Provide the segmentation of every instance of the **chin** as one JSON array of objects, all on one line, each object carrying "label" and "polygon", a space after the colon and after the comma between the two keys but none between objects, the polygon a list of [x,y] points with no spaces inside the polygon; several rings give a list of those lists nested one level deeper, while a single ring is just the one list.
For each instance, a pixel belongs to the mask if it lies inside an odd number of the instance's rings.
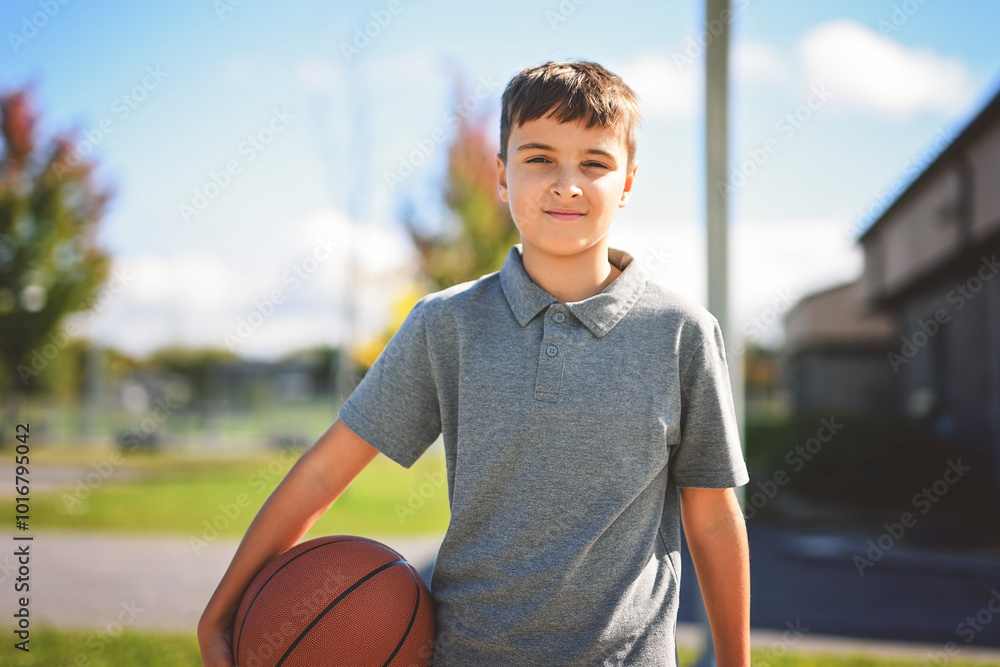
[{"label": "chin", "polygon": [[580,253],[591,247],[593,243],[586,239],[554,239],[531,244],[550,255],[561,256],[567,256]]}]

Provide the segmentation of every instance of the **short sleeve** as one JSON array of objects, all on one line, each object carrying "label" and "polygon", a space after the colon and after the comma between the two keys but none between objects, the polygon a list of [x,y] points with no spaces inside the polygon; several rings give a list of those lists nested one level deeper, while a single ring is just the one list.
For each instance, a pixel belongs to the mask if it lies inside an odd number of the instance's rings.
[{"label": "short sleeve", "polygon": [[441,420],[427,327],[427,296],[414,306],[374,363],[339,411],[339,419],[367,443],[404,467],[409,468],[437,438],[441,431]]},{"label": "short sleeve", "polygon": [[745,485],[749,479],[741,445],[722,333],[718,321],[712,317],[713,327],[706,335],[694,353],[681,377],[681,438],[670,458],[673,482],[679,487],[726,488]]}]

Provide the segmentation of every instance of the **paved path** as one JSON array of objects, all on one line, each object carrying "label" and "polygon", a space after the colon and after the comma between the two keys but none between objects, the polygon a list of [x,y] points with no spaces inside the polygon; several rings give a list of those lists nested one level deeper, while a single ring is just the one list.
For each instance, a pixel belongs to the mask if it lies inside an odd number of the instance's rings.
[{"label": "paved path", "polygon": [[[138,629],[156,629],[193,632],[203,609],[235,553],[238,542],[218,540],[196,554],[183,537],[142,537],[112,534],[35,531],[31,547],[31,611],[33,622],[45,621],[67,628],[88,628],[117,635],[117,624]],[[779,629],[754,629],[751,642],[756,649],[773,650],[776,656],[785,650],[844,652],[862,651],[890,655],[913,654],[927,657],[941,651],[942,643],[924,644],[831,636],[816,626],[792,643]],[[402,553],[428,581],[440,541],[436,539],[405,540],[372,536]],[[0,611],[8,620],[16,607],[12,589],[17,563],[12,555],[0,557],[0,585],[6,593],[0,599]],[[961,659],[981,659],[1000,666],[1000,648],[987,648],[962,645]],[[679,623],[676,637],[680,645],[694,646],[701,642],[701,628],[689,622]],[[798,618],[797,601],[782,604],[789,616],[776,612],[776,618]],[[681,592],[690,607],[691,583],[687,583]],[[12,532],[0,534],[7,545],[15,545]],[[763,598],[763,583],[757,583],[755,588]],[[772,580],[767,586],[776,586],[780,595],[780,583]],[[682,621],[693,619],[682,610]],[[694,572],[688,561],[685,572]],[[755,557],[755,565],[767,557]],[[2,552],[12,554],[13,547]]]},{"label": "paved path", "polygon": [[[141,537],[113,534],[33,531],[34,541],[28,542],[14,541],[10,532],[0,535],[4,545],[0,562],[0,586],[4,592],[0,606],[4,619],[9,619],[17,606],[13,586],[18,564],[13,554],[16,545],[30,544],[30,613],[35,622],[44,620],[66,628],[103,628],[117,621],[137,629],[158,629],[188,631],[195,629],[204,608],[229,565],[239,542],[218,540],[196,553],[184,537]],[[423,573],[432,566],[440,540],[408,540],[375,537],[398,551]]]}]

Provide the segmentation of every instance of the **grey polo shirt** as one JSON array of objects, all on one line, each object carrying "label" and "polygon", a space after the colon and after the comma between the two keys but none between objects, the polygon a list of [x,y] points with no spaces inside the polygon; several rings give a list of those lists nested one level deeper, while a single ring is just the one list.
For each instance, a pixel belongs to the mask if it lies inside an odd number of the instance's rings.
[{"label": "grey polo shirt", "polygon": [[725,488],[747,484],[721,330],[715,317],[699,304],[652,282],[628,253],[610,247],[609,260],[624,272],[602,292],[579,302],[561,303],[530,280],[518,244],[512,247],[500,271],[422,297],[339,412],[339,419],[373,447],[408,469],[442,433],[446,456],[450,521],[429,583],[437,606],[437,635],[433,664],[439,667],[573,665],[676,666],[675,634],[681,564],[678,487]]}]

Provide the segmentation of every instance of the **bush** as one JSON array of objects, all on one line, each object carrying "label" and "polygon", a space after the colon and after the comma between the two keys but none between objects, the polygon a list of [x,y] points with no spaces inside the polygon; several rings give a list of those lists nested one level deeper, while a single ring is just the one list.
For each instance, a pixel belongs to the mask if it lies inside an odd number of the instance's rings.
[{"label": "bush", "polygon": [[[797,416],[785,421],[754,419],[746,423],[747,459],[756,479],[772,479],[777,470],[788,474],[788,482],[782,487],[807,498],[834,502],[863,511],[875,522],[890,518],[898,519],[901,512],[908,511],[918,514],[913,498],[942,477],[952,460],[971,467],[933,506],[929,521],[921,519],[922,529],[928,536],[949,533],[953,536],[987,533],[987,527],[973,517],[982,517],[984,513],[973,510],[998,501],[991,487],[991,464],[961,450],[953,443],[935,436],[930,429],[903,418],[870,414],[836,415],[815,413]],[[820,428],[832,422],[840,427],[826,443],[819,440]]]}]

